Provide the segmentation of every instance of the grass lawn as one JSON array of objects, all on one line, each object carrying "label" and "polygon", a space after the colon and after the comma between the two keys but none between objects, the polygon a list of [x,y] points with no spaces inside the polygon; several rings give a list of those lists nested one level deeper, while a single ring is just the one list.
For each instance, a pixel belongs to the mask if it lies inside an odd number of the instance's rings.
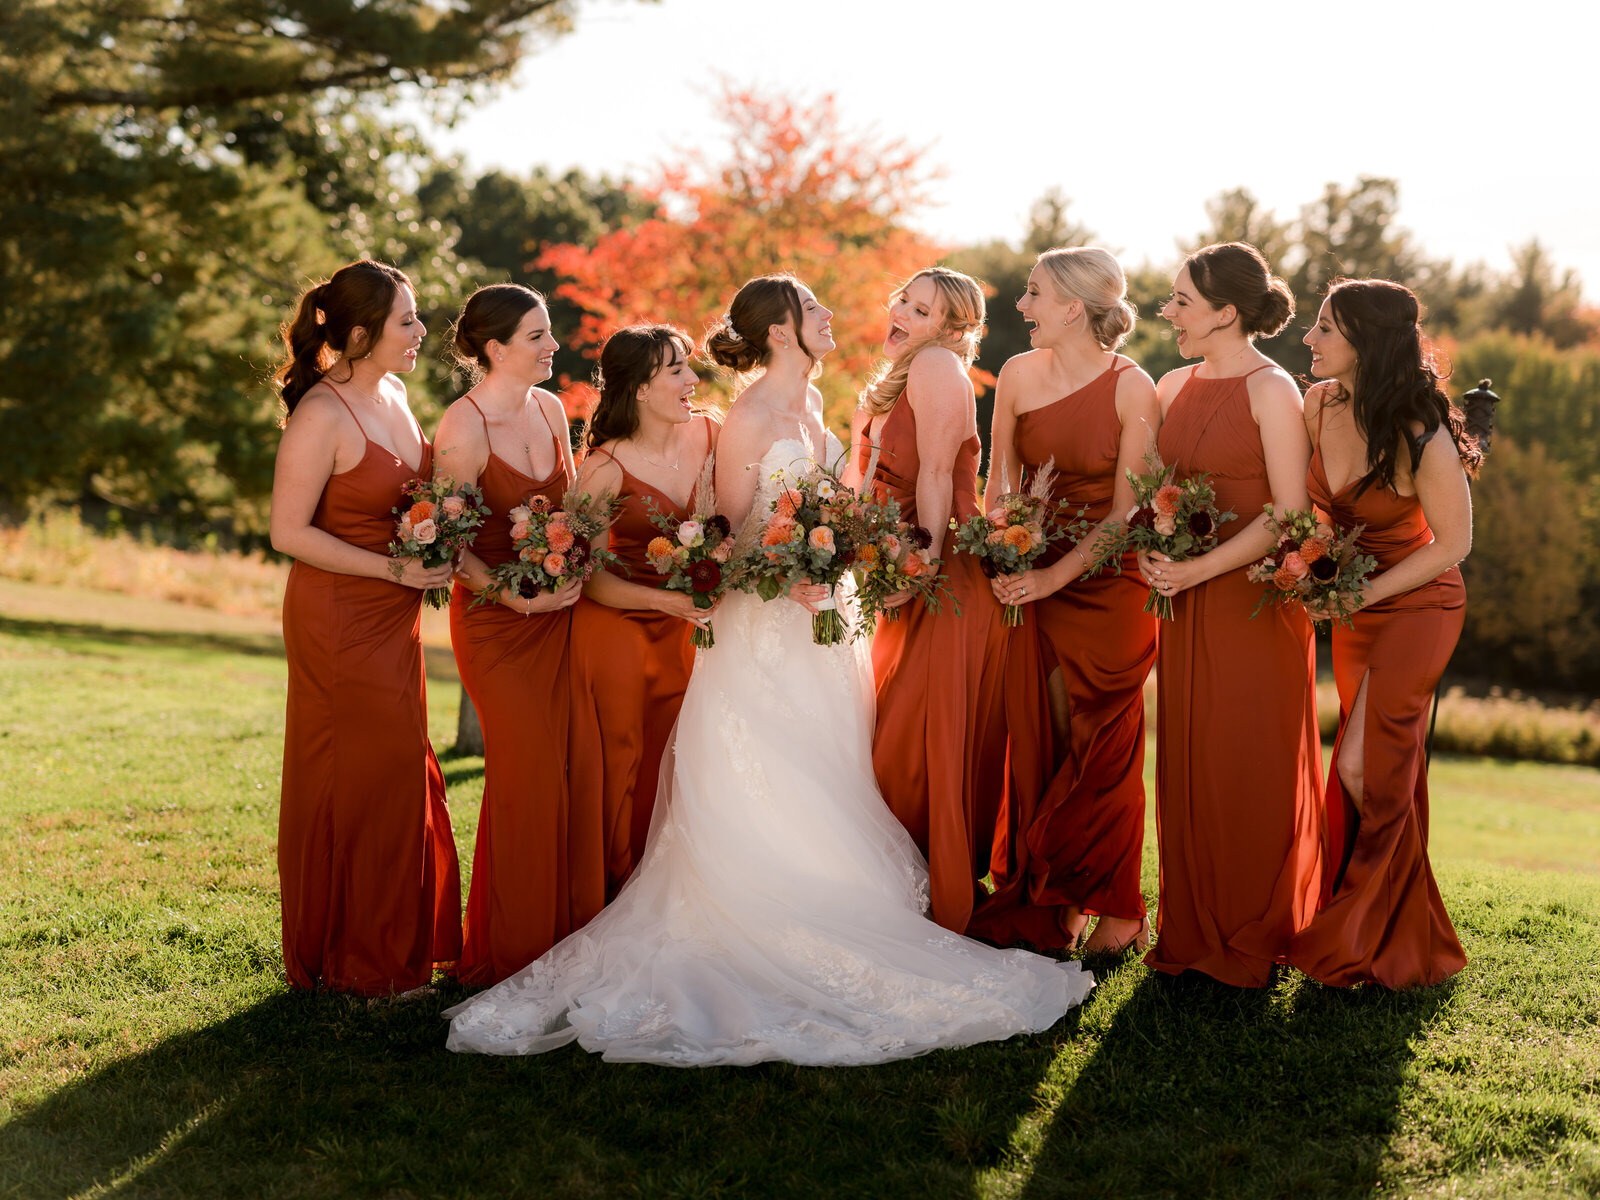
[{"label": "grass lawn", "polygon": [[[274,843],[285,669],[272,638],[253,628],[142,619],[139,629],[108,629],[91,610],[52,619],[5,604],[0,638],[0,1197],[193,1196],[815,1196],[947,1197],[1596,1196],[1600,1188],[1600,774],[1588,769],[1451,758],[1434,764],[1436,872],[1472,962],[1454,982],[1422,993],[1328,990],[1290,971],[1258,994],[1156,976],[1133,961],[1105,973],[1089,1002],[1048,1034],[871,1069],[760,1068],[688,1071],[604,1064],[573,1047],[530,1061],[447,1055],[439,1013],[460,991],[402,1003],[289,995],[281,977]],[[482,762],[445,759],[462,868],[469,866]],[[437,745],[453,740],[455,690],[443,668],[430,689]],[[1145,882],[1154,891],[1153,842]]]}]

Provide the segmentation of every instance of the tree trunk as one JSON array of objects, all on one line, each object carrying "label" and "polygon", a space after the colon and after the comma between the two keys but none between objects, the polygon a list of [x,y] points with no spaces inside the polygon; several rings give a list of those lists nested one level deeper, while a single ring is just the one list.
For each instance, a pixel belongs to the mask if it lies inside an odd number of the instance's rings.
[{"label": "tree trunk", "polygon": [[482,757],[484,753],[483,735],[478,717],[464,684],[460,690],[460,703],[456,741],[452,753],[456,757]]}]

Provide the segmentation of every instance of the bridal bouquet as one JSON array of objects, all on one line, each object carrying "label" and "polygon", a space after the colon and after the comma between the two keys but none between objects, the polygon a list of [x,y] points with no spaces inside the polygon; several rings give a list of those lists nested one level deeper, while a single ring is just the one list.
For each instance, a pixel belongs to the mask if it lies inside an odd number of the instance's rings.
[{"label": "bridal bouquet", "polygon": [[[735,573],[728,565],[734,545],[729,519],[713,511],[715,505],[712,484],[712,463],[708,460],[693,494],[691,515],[681,521],[662,511],[652,498],[645,501],[651,523],[663,533],[649,542],[645,553],[658,574],[669,577],[662,587],[689,594],[698,610],[710,609],[735,582]],[[697,649],[714,646],[714,632],[709,621],[704,628],[695,627],[690,640]]]},{"label": "bridal bouquet", "polygon": [[857,548],[856,563],[860,609],[860,632],[871,637],[879,621],[897,622],[901,607],[886,607],[884,601],[890,596],[908,592],[931,612],[941,612],[944,595],[953,596],[948,586],[948,577],[938,572],[939,562],[931,557],[932,534],[925,528],[902,520],[898,503],[892,497],[868,508],[868,538]]},{"label": "bridal bouquet", "polygon": [[[1052,458],[1033,477],[1025,491],[1003,494],[988,512],[970,517],[962,524],[951,518],[950,527],[956,534],[956,548],[976,557],[986,577],[1020,574],[1029,569],[1054,540],[1068,532],[1058,519],[1065,502],[1051,503],[1050,492],[1056,474]],[[1003,618],[1008,627],[1022,624],[1021,606],[1005,605]]]},{"label": "bridal bouquet", "polygon": [[[1255,617],[1265,606],[1300,602],[1310,610],[1313,621],[1335,619],[1352,626],[1351,615],[1359,606],[1365,581],[1377,565],[1374,557],[1360,552],[1356,544],[1364,525],[1342,533],[1308,511],[1289,509],[1280,514],[1267,504],[1268,528],[1278,540],[1273,552],[1246,570],[1249,580],[1267,585],[1251,617]],[[1337,619],[1319,614],[1338,613]]]},{"label": "bridal bouquet", "polygon": [[535,494],[508,512],[515,559],[491,569],[492,583],[480,592],[473,606],[496,603],[501,589],[509,589],[526,600],[544,591],[553,592],[571,581],[584,582],[610,563],[619,561],[615,553],[594,547],[593,540],[607,529],[621,503],[616,497],[601,502],[573,487],[564,492],[558,509],[544,496]]},{"label": "bridal bouquet", "polygon": [[[1141,474],[1127,473],[1137,501],[1124,522],[1098,540],[1090,565],[1093,571],[1112,564],[1120,572],[1120,560],[1129,548],[1140,551],[1160,553],[1175,561],[1183,561],[1213,549],[1218,541],[1217,530],[1219,525],[1236,517],[1231,511],[1219,512],[1215,503],[1215,492],[1206,473],[1175,481],[1176,468],[1166,466],[1153,448],[1146,454],[1146,471]],[[1143,610],[1166,620],[1173,617],[1172,599],[1151,588]]]},{"label": "bridal bouquet", "polygon": [[[387,547],[394,559],[415,558],[430,568],[451,563],[475,540],[477,532],[490,510],[484,505],[481,490],[470,484],[455,485],[448,477],[433,480],[416,479],[405,485],[402,493],[411,503],[390,510],[398,518],[395,537]],[[450,588],[427,588],[423,597],[432,608],[439,609],[449,604]],[[403,569],[397,561],[392,573],[398,582]]]},{"label": "bridal bouquet", "polygon": [[837,606],[831,591],[854,567],[860,547],[868,542],[874,507],[841,482],[837,472],[809,460],[792,485],[784,488],[775,499],[760,538],[761,543],[743,567],[763,600],[772,600],[795,583],[822,584],[831,590],[813,618],[813,641],[821,646],[842,642],[848,632],[846,621]]}]

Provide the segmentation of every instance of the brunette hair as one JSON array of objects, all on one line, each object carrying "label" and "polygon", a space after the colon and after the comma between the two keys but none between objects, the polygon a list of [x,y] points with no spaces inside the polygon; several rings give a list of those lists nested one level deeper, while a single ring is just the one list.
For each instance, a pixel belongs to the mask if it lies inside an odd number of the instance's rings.
[{"label": "brunette hair", "polygon": [[[286,349],[286,358],[273,376],[283,401],[290,414],[306,393],[321,380],[339,358],[356,359],[367,356],[381,333],[402,287],[411,287],[410,279],[395,266],[362,259],[342,267],[325,282],[313,286],[300,297],[294,317],[279,330]],[[352,344],[353,330],[361,329],[364,335]]]},{"label": "brunette hair", "polygon": [[[1350,393],[1334,382],[1333,402],[1348,402],[1367,445],[1367,469],[1357,489],[1357,496],[1373,485],[1393,489],[1402,442],[1407,450],[1412,472],[1419,466],[1423,446],[1442,425],[1450,434],[1468,474],[1475,476],[1484,456],[1477,440],[1466,431],[1463,413],[1450,400],[1441,383],[1450,375],[1450,365],[1431,346],[1420,327],[1421,307],[1414,293],[1400,284],[1380,279],[1339,279],[1330,284],[1327,294],[1332,320],[1355,351],[1357,361]],[[1421,423],[1422,433],[1413,436],[1412,425]]]},{"label": "brunette hair", "polygon": [[958,355],[964,367],[970,367],[977,355],[979,344],[985,330],[986,307],[981,285],[971,277],[944,267],[935,266],[919,271],[893,294],[898,297],[920,278],[932,280],[943,307],[935,331],[927,337],[908,343],[897,358],[883,365],[861,394],[860,406],[873,416],[888,413],[904,391],[913,359],[927,346],[955,342],[948,347]]},{"label": "brunette hair", "polygon": [[1243,241],[1208,245],[1188,256],[1185,262],[1197,291],[1215,308],[1234,305],[1242,331],[1249,337],[1261,336],[1270,337],[1281,331],[1293,316],[1295,309],[1293,293],[1285,281],[1272,273],[1266,259],[1256,247]]},{"label": "brunette hair", "polygon": [[481,287],[469,296],[454,325],[452,336],[452,357],[476,382],[489,371],[486,346],[489,341],[509,342],[527,313],[546,304],[544,296],[536,290],[513,283],[498,283]]},{"label": "brunette hair", "polygon": [[770,327],[788,320],[792,322],[798,347],[815,363],[819,361],[802,339],[803,305],[799,290],[800,281],[792,274],[782,273],[753,278],[742,285],[725,314],[712,325],[706,337],[706,354],[716,363],[744,375],[766,365],[771,359]]},{"label": "brunette hair", "polygon": [[1088,318],[1089,331],[1102,348],[1114,351],[1132,332],[1138,313],[1126,299],[1127,287],[1126,277],[1118,261],[1109,251],[1096,247],[1051,248],[1038,255],[1037,264],[1044,269],[1058,298],[1064,302],[1076,299],[1083,301]]},{"label": "brunette hair", "polygon": [[662,324],[641,324],[623,328],[613,333],[602,346],[596,382],[600,396],[589,422],[585,443],[590,449],[610,440],[630,437],[639,430],[638,393],[672,358],[674,352],[686,360],[694,354],[694,345],[686,332],[676,327]]}]

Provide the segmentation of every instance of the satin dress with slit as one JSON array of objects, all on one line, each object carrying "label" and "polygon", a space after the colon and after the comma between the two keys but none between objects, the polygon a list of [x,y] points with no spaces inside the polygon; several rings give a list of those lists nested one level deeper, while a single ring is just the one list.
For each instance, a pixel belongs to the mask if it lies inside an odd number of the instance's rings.
[{"label": "satin dress with slit", "polygon": [[[1318,819],[1321,803],[1321,763],[1314,690],[1315,654],[1311,621],[1298,606],[1268,606],[1251,619],[1262,589],[1240,567],[1173,596],[1174,618],[1163,623],[1157,661],[1158,707],[1157,822],[1160,867],[1157,941],[1144,960],[1158,971],[1174,974],[1192,969],[1234,986],[1264,986],[1313,912],[1322,878]],[[1212,380],[1190,375],[1174,399],[1157,438],[1160,455],[1182,477],[1209,474],[1219,511],[1237,514],[1218,528],[1224,543],[1248,526],[1271,499],[1264,450],[1251,409],[1246,376]]]},{"label": "satin dress with slit", "polygon": [[[604,867],[600,844],[569,838],[569,801],[566,771],[570,694],[568,663],[571,609],[524,615],[497,603],[473,607],[474,592],[457,582],[450,609],[452,642],[462,681],[478,715],[485,745],[485,776],[457,979],[468,985],[492,985],[526,965],[597,913],[604,902]],[[515,558],[509,511],[538,495],[557,509],[571,481],[562,452],[564,439],[551,428],[556,463],[549,477],[538,481],[491,451],[478,482],[490,512],[479,531],[472,551],[491,569]]]},{"label": "satin dress with slit", "polygon": [[[582,837],[598,839],[605,863],[605,896],[609,901],[628,878],[641,857],[655,802],[660,764],[694,665],[693,626],[683,619],[651,610],[611,608],[585,597],[573,607],[571,665],[572,712],[569,734],[569,782],[574,813],[593,826]],[[668,577],[658,574],[645,552],[650,541],[662,533],[650,520],[650,506],[678,521],[688,518],[690,509],[631,473],[613,458],[622,474],[621,507],[609,531],[611,551],[622,560],[607,567],[616,577],[648,587],[663,587]],[[705,418],[707,447],[710,443],[709,418]],[[591,453],[612,458],[603,448]]]},{"label": "satin dress with slit", "polygon": [[[976,558],[955,551],[953,534],[945,532],[943,568],[951,593],[936,614],[916,599],[900,608],[898,618],[880,621],[871,647],[878,705],[872,760],[883,798],[929,860],[934,920],[957,934],[967,929],[988,864],[1007,774],[1006,669],[1009,644],[1000,606]],[[921,468],[915,417],[908,390],[862,441],[856,459],[863,476],[871,470],[874,494],[895,498],[906,521],[918,522],[916,491]],[[977,488],[980,440],[973,434],[959,448],[951,472],[951,516],[960,523],[981,511]]]},{"label": "satin dress with slit", "polygon": [[[1336,768],[1328,773],[1321,833],[1327,870],[1318,913],[1292,943],[1288,961],[1314,978],[1340,987],[1370,981],[1392,988],[1438,983],[1463,968],[1467,960],[1434,881],[1427,853],[1429,801],[1424,745],[1432,696],[1463,628],[1466,594],[1459,567],[1452,566],[1432,581],[1357,611],[1351,627],[1336,624],[1332,636],[1332,657],[1341,710],[1335,764],[1361,680],[1367,680],[1363,749],[1362,808],[1358,819]],[[1341,530],[1365,525],[1357,544],[1384,572],[1434,540],[1418,499],[1374,485],[1361,491],[1358,479],[1335,493],[1329,486],[1319,446],[1313,457],[1307,483],[1316,506]],[[1341,877],[1337,870],[1349,846],[1349,859]]]},{"label": "satin dress with slit", "polygon": [[[297,560],[291,570],[282,607],[288,690],[278,846],[285,968],[292,987],[377,995],[406,991],[430,983],[434,967],[456,960],[461,937],[459,872],[442,775],[429,741],[420,621],[423,592],[392,581],[334,573]],[[362,549],[386,555],[406,483],[431,474],[432,449],[424,437],[422,461],[416,470],[364,433],[365,453],[355,467],[330,476],[312,518],[313,526]]]},{"label": "satin dress with slit", "polygon": [[[1059,670],[1068,705],[1067,743],[1036,807],[1025,809],[1025,789],[1010,789],[992,862],[996,891],[979,905],[970,932],[1004,943],[1020,941],[1056,949],[1070,945],[1069,910],[1140,921],[1147,912],[1140,886],[1146,805],[1143,771],[1145,749],[1144,684],[1155,661],[1159,619],[1142,611],[1148,591],[1131,552],[1120,567],[1079,579],[1022,609],[1031,619],[1012,631],[1011,658],[1033,656],[1037,673],[1047,679]],[[1131,364],[1123,360],[1081,388],[1047,405],[1018,414],[1014,441],[1028,478],[1053,460],[1056,475],[1051,495],[1067,519],[1097,523],[1110,514],[1122,431],[1115,403],[1119,377]],[[1030,672],[1007,669],[1008,701],[1024,706],[1036,696]],[[1039,559],[1039,567],[1051,566],[1076,545],[1069,537],[1052,545]],[[1038,718],[1048,728],[1048,710]]]}]

